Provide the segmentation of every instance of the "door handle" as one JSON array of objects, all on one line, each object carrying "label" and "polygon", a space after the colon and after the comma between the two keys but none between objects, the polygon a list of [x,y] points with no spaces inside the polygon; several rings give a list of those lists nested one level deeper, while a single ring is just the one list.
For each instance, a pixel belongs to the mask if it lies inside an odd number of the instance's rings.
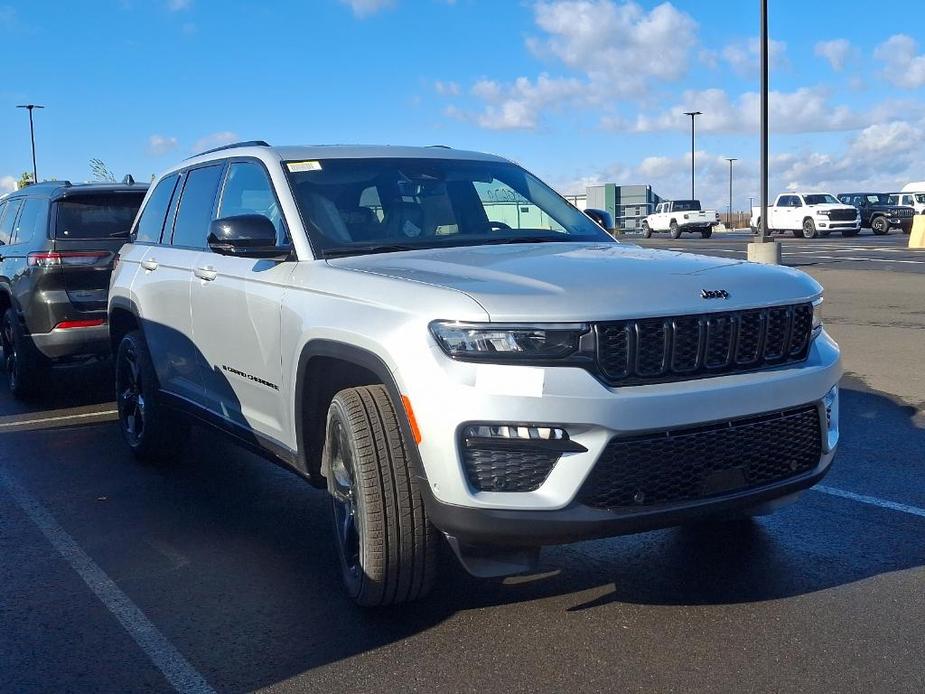
[{"label": "door handle", "polygon": [[196,277],[204,281],[211,281],[217,278],[217,271],[213,268],[209,266],[195,268],[194,273]]},{"label": "door handle", "polygon": [[140,263],[143,269],[147,271],[153,271],[157,269],[159,265],[156,260],[150,259],[152,260],[144,260]]}]

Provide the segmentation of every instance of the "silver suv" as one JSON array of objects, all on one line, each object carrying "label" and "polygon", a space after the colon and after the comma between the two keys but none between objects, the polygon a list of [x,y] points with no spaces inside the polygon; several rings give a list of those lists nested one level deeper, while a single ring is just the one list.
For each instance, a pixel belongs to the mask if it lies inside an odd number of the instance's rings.
[{"label": "silver suv", "polygon": [[801,271],[622,245],[533,175],[504,158],[443,148],[322,146],[273,148],[257,141],[203,153],[164,173],[150,190],[113,274],[109,304],[111,336],[116,354],[118,408],[124,437],[138,458],[171,460],[190,421],[207,422],[329,492],[344,585],[358,604],[381,605],[417,599],[430,590],[443,537],[467,570],[492,577],[533,568],[541,546],[683,524],[709,516],[734,517],[767,513],[817,482],[830,468],[838,438],[839,349],[820,325],[821,286]]}]

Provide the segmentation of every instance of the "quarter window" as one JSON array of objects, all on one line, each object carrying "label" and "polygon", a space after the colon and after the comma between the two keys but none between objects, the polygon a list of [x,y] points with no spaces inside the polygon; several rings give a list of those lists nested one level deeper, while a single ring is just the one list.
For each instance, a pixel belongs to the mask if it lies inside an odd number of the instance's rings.
[{"label": "quarter window", "polygon": [[150,243],[159,243],[167,213],[179,178],[179,174],[174,174],[161,180],[156,186],[142,212],[135,229],[134,237],[137,242]]},{"label": "quarter window", "polygon": [[215,199],[224,165],[213,165],[190,170],[187,174],[174,227],[172,241],[172,245],[196,248],[205,248],[213,213]]},{"label": "quarter window", "polygon": [[13,240],[14,244],[23,244],[32,241],[35,236],[41,237],[47,230],[49,203],[47,199],[39,198],[30,198],[25,200],[22,211],[15,226]]},{"label": "quarter window", "polygon": [[274,225],[277,231],[277,241],[282,245],[288,241],[282,214],[273,191],[272,186],[264,170],[259,164],[252,162],[235,162],[230,165],[226,179],[217,217],[221,218],[249,214],[257,214],[267,217]]},{"label": "quarter window", "polygon": [[8,202],[0,220],[0,244],[6,245],[10,243],[13,230],[14,222],[22,204],[22,199],[17,199]]}]

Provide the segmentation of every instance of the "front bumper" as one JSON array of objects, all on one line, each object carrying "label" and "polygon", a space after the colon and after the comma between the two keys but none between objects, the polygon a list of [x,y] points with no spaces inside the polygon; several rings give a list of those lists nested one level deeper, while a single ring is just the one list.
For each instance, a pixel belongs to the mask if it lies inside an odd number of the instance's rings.
[{"label": "front bumper", "polygon": [[[421,474],[437,528],[467,532],[479,526],[470,513],[487,512],[486,518],[509,519],[523,512],[528,520],[563,519],[602,524],[608,529],[591,533],[613,534],[613,529],[638,527],[644,521],[575,506],[580,490],[612,439],[656,433],[781,411],[821,402],[842,375],[838,346],[823,332],[813,343],[805,362],[766,370],[685,381],[638,386],[608,387],[584,369],[572,367],[531,367],[465,363],[448,359],[435,344],[415,353],[407,366],[400,363],[394,371],[399,389],[409,398],[422,438],[417,448],[422,466]],[[587,450],[565,453],[537,488],[527,491],[478,491],[469,482],[459,443],[462,427],[477,422],[514,423],[519,425],[563,427],[571,440]],[[812,484],[816,479],[791,478],[781,488],[748,490],[749,506],[760,502],[760,495],[788,495],[794,483]],[[629,515],[646,517],[656,527],[671,522],[679,508],[649,509],[633,509]],[[820,477],[829,464],[835,441],[828,441],[816,472]],[[718,508],[731,499],[713,497],[704,505]],[[683,512],[699,513],[700,502]]]},{"label": "front bumper", "polygon": [[824,455],[814,470],[780,483],[663,507],[614,511],[603,510],[576,503],[556,511],[540,511],[467,508],[438,502],[430,495],[424,496],[429,517],[435,526],[462,544],[482,546],[515,547],[538,547],[642,532],[671,527],[710,517],[766,510],[776,502],[785,503],[794,499],[799,493],[820,481],[830,469],[834,455],[834,450]]}]

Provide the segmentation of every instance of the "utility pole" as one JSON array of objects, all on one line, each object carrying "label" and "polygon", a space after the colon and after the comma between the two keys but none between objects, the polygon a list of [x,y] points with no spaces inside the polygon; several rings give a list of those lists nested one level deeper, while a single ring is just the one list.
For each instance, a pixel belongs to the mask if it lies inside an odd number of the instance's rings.
[{"label": "utility pole", "polygon": [[33,183],[38,183],[37,173],[34,130],[33,113],[33,109],[44,109],[44,105],[30,104],[26,104],[24,105],[18,105],[17,108],[23,108],[28,110],[29,118],[31,146],[32,150],[33,172]]},{"label": "utility pole", "polygon": [[685,115],[690,116],[691,120],[691,199],[695,199],[695,117],[703,114],[697,110],[693,112],[685,112]]},{"label": "utility pole", "polygon": [[728,220],[731,224],[732,215],[733,201],[733,162],[739,160],[736,158],[726,158],[730,165],[729,188],[729,203]]},{"label": "utility pole", "polygon": [[760,234],[756,240],[748,245],[748,260],[770,264],[780,264],[781,260],[780,244],[774,243],[769,234],[768,205],[769,127],[768,114],[769,86],[769,57],[768,0],[760,0],[760,171],[760,193],[761,217]]}]

